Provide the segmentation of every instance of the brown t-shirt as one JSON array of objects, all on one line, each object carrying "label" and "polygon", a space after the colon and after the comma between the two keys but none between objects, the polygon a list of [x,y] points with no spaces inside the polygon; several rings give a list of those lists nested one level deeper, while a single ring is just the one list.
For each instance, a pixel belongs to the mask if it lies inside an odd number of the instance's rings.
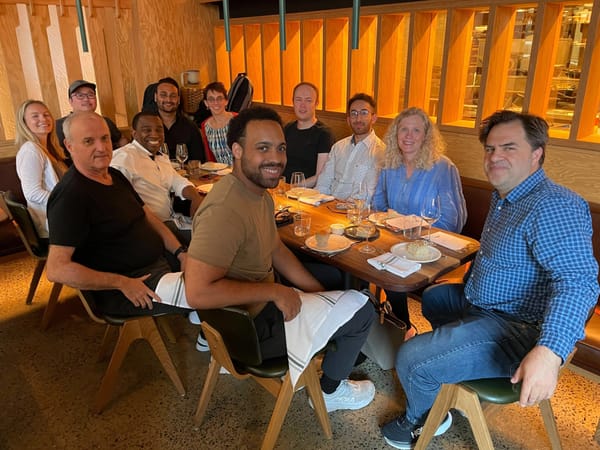
[{"label": "brown t-shirt", "polygon": [[188,251],[190,256],[211,265],[227,269],[226,278],[237,280],[256,282],[273,282],[272,254],[278,244],[278,237],[274,217],[274,207],[272,198],[266,191],[260,196],[249,191],[242,182],[232,175],[227,175],[214,185],[194,216],[192,238]]}]

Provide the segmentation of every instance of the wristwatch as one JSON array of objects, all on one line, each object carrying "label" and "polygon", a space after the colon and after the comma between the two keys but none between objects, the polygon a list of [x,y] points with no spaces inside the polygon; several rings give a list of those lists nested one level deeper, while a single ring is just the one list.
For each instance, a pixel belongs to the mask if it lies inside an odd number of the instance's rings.
[{"label": "wristwatch", "polygon": [[188,252],[187,251],[187,247],[182,245],[176,249],[173,253],[173,254],[176,258],[182,253]]}]

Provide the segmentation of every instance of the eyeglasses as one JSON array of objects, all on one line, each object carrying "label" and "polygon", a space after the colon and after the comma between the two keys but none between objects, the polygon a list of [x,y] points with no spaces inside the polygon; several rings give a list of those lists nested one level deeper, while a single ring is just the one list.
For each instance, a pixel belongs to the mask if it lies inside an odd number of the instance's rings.
[{"label": "eyeglasses", "polygon": [[222,96],[217,96],[219,97],[207,97],[207,99],[206,99],[208,103],[219,103],[224,101],[226,99]]},{"label": "eyeglasses", "polygon": [[349,114],[351,118],[356,118],[360,116],[362,117],[366,117],[370,115],[371,113],[372,112],[367,109],[364,109],[360,110],[351,110]]},{"label": "eyeglasses", "polygon": [[92,99],[96,98],[96,94],[92,92],[88,93],[77,92],[71,95],[74,97],[78,99],[79,100],[83,100],[87,98],[88,99]]}]

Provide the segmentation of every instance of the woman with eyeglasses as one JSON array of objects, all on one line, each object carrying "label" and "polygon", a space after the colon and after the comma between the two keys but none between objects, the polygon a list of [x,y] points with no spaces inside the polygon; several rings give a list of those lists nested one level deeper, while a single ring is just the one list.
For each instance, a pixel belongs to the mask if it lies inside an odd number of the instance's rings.
[{"label": "woman with eyeglasses", "polygon": [[16,144],[19,148],[16,158],[16,167],[28,208],[40,237],[48,238],[48,228],[46,216],[46,205],[52,190],[66,171],[65,156],[56,136],[54,119],[44,103],[37,100],[27,100],[19,106],[17,111],[16,132]]},{"label": "woman with eyeglasses", "polygon": [[216,81],[208,84],[204,90],[204,103],[211,112],[211,116],[202,122],[200,128],[203,139],[205,150],[206,161],[214,161],[232,166],[233,160],[232,153],[227,144],[227,134],[229,122],[237,113],[226,111],[227,99],[228,101],[227,91],[223,83]]},{"label": "woman with eyeglasses", "polygon": [[[424,110],[412,107],[401,112],[393,121],[387,131],[385,138],[386,147],[384,165],[380,173],[373,200],[373,207],[378,211],[393,210],[401,214],[421,216],[423,205],[428,198],[440,197],[441,214],[436,223],[436,227],[454,232],[460,232],[466,221],[467,213],[458,169],[450,159],[444,156],[445,144],[437,128]],[[410,324],[406,293],[385,292],[397,317],[407,324],[407,338],[413,337],[416,331]]]}]

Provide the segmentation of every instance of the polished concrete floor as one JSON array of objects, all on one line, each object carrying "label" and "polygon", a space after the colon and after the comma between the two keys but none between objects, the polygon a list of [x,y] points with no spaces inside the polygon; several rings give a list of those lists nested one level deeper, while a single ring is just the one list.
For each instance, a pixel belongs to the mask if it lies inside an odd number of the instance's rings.
[{"label": "polished concrete floor", "polygon": [[[187,391],[186,397],[180,397],[146,343],[140,342],[133,345],[122,368],[113,400],[101,415],[90,414],[89,408],[107,364],[96,360],[104,327],[89,320],[69,289],[65,289],[54,321],[46,332],[40,331],[39,324],[51,286],[43,279],[32,305],[26,307],[24,300],[34,262],[24,254],[14,257],[0,259],[0,449],[259,449],[274,403],[272,397],[252,381],[238,381],[227,375],[221,375],[203,425],[195,426],[192,419],[207,370],[210,354],[195,352],[194,343],[198,329],[183,318],[172,317],[172,326],[181,332],[177,344],[167,344]],[[277,449],[386,449],[378,428],[403,410],[404,396],[393,370],[384,371],[368,360],[355,370],[355,378],[368,377],[376,384],[377,394],[372,404],[360,411],[339,411],[330,414],[334,439],[326,440],[303,392],[296,394],[277,442]],[[553,400],[560,434],[566,449],[600,449],[594,437],[600,414],[600,384],[567,369]],[[543,449],[549,447],[538,409],[512,405],[504,408],[489,423],[493,440],[497,449]],[[432,441],[430,449],[471,449],[476,448],[467,420],[455,414],[455,423],[448,432]],[[419,306],[416,302],[410,305],[416,319]],[[420,329],[427,326],[419,318]]]}]

